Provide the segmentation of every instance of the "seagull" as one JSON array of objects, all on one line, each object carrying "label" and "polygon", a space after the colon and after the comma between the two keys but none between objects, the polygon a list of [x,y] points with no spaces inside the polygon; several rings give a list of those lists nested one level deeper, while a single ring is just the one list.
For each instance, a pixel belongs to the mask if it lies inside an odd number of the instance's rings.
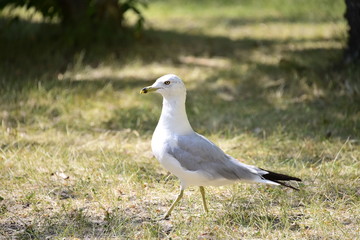
[{"label": "seagull", "polygon": [[167,219],[176,205],[183,196],[184,190],[190,186],[198,186],[202,197],[204,211],[208,213],[204,186],[219,186],[233,183],[239,181],[276,185],[280,185],[297,190],[298,189],[288,184],[287,181],[301,181],[301,179],[294,177],[266,170],[250,165],[245,164],[228,155],[212,142],[203,136],[195,132],[192,128],[187,117],[185,105],[186,97],[186,90],[185,85],[179,77],[173,74],[167,74],[157,79],[153,85],[141,89],[140,93],[143,94],[154,92],[161,94],[163,98],[163,103],[161,115],[152,137],[151,146],[153,154],[163,167],[180,179],[180,192],[164,216],[164,219]]}]

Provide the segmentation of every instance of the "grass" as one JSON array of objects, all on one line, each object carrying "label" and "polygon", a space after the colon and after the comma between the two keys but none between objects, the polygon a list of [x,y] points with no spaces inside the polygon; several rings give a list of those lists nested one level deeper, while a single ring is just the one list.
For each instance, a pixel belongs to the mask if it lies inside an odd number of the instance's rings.
[{"label": "grass", "polygon": [[[0,146],[0,236],[4,238],[31,239],[60,238],[125,239],[154,239],[158,238],[185,239],[357,239],[360,232],[360,164],[359,131],[360,127],[359,68],[355,66],[340,67],[339,63],[345,42],[346,25],[342,17],[344,5],[335,1],[305,1],[300,5],[290,1],[227,1],[220,5],[217,1],[172,1],[153,1],[146,10],[147,28],[136,41],[122,38],[118,41],[103,41],[97,38],[78,43],[63,35],[56,25],[50,22],[42,23],[38,16],[34,22],[24,13],[17,22],[6,17],[9,13],[2,13],[0,63],[0,110],[1,115]],[[167,210],[178,191],[178,180],[163,169],[151,155],[150,140],[161,110],[161,99],[157,95],[138,95],[141,88],[150,84],[158,77],[169,72],[182,76],[188,88],[187,110],[193,128],[216,143],[229,154],[247,163],[297,176],[304,180],[299,192],[281,188],[258,185],[238,184],[230,186],[206,188],[210,214],[203,214],[200,194],[197,188],[190,188],[169,221],[156,221]]]}]

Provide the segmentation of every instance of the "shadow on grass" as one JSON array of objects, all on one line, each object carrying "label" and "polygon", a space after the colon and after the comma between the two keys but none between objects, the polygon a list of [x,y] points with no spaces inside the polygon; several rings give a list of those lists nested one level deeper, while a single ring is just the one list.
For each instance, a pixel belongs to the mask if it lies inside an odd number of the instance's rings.
[{"label": "shadow on grass", "polygon": [[[103,36],[97,33],[85,35],[73,36],[72,32],[65,31],[55,24],[34,23],[20,20],[14,22],[6,19],[0,19],[2,33],[0,40],[1,45],[0,58],[2,77],[1,82],[12,83],[9,78],[15,78],[17,82],[37,81],[42,77],[47,77],[49,81],[56,78],[58,74],[64,72],[74,60],[79,52],[84,51],[86,55],[82,64],[96,67],[110,56],[121,66],[136,58],[140,58],[144,63],[161,62],[171,62],[179,65],[178,57],[183,55],[202,56],[219,56],[228,57],[236,61],[247,61],[250,52],[260,47],[270,48],[275,45],[280,44],[294,43],[308,40],[290,39],[282,41],[270,40],[246,39],[235,40],[225,37],[198,35],[181,33],[169,31],[149,30],[145,31],[141,38],[128,37],[132,33],[118,32],[113,36]],[[322,41],[327,39],[312,39],[311,42]]]},{"label": "shadow on grass", "polygon": [[[328,41],[328,39],[310,39],[262,40],[247,38],[234,40],[226,37],[198,35],[168,31],[151,30],[145,31],[141,39],[127,38],[114,38],[106,41],[95,36],[85,41],[77,41],[62,35],[61,31],[52,25],[21,22],[9,23],[9,30],[1,37],[0,66],[2,89],[9,98],[13,97],[12,108],[17,108],[20,101],[26,98],[27,90],[34,88],[41,82],[46,91],[55,88],[66,90],[76,89],[70,94],[90,96],[110,83],[116,91],[125,88],[139,89],[148,84],[148,80],[135,77],[74,81],[58,81],[58,75],[64,73],[70,66],[75,64],[76,55],[83,51],[85,55],[81,64],[95,68],[106,59],[112,59],[120,68],[139,58],[143,64],[157,63],[178,66],[198,67],[203,72],[210,70],[210,66],[200,66],[195,63],[185,63],[178,59],[182,56],[189,56],[210,58],[217,57],[227,58],[234,66],[245,65],[247,70],[242,72],[235,68],[219,69],[206,79],[207,87],[200,83],[189,91],[188,112],[195,128],[205,133],[220,132],[233,136],[245,131],[254,132],[258,129],[270,136],[272,132],[280,130],[294,137],[313,137],[322,139],[334,136],[343,138],[352,137],[358,138],[360,128],[358,119],[359,103],[359,91],[353,83],[357,81],[358,68],[333,69],[334,63],[340,59],[341,50],[333,48],[317,48],[298,50],[289,50],[284,46],[298,43]],[[149,131],[154,128],[157,118],[136,108],[114,109],[113,117],[99,126],[113,130],[125,128],[138,129],[141,125],[140,131]],[[271,55],[280,46],[283,58],[276,64],[267,64],[252,59],[254,52],[260,51]],[[289,98],[288,103],[281,107],[276,104],[274,98],[276,94]],[[220,79],[226,79],[226,83],[232,83],[219,89],[216,85]],[[215,86],[217,90],[208,95],[211,84]],[[220,94],[229,96],[230,101],[222,99]],[[2,104],[1,109],[7,109],[9,105]],[[28,31],[17,33],[20,28]]]},{"label": "shadow on grass", "polygon": [[28,224],[25,222],[13,221],[0,224],[1,229],[0,234],[10,238],[23,239],[46,239],[63,237],[64,238],[79,238],[83,239],[104,238],[134,238],[134,233],[135,229],[140,232],[145,232],[145,235],[152,238],[165,238],[172,230],[172,225],[165,222],[161,222],[157,220],[153,220],[148,217],[144,217],[133,215],[133,213],[116,209],[110,212],[105,211],[103,216],[96,216],[92,213],[87,213],[84,207],[83,209],[77,209],[65,214],[55,214],[42,218],[37,221]]},{"label": "shadow on grass", "polygon": [[15,219],[1,224],[2,234],[11,238],[22,239],[45,239],[57,237],[93,238],[99,238],[111,236],[124,237],[130,232],[129,225],[136,223],[133,221],[123,213],[119,211],[115,211],[111,213],[105,211],[102,216],[97,216],[92,213],[87,212],[86,208],[81,208],[79,209],[74,209],[66,213],[57,213],[36,219],[28,223],[25,221],[19,221]]}]

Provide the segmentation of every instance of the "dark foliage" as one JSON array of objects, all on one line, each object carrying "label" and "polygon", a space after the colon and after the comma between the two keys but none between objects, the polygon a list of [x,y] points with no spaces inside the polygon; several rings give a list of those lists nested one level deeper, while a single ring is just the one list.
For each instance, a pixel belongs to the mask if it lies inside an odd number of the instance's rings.
[{"label": "dark foliage", "polygon": [[0,10],[7,6],[33,8],[42,13],[44,17],[49,18],[58,17],[63,25],[70,27],[79,26],[92,28],[106,25],[123,26],[125,18],[124,15],[127,11],[132,11],[138,17],[136,26],[140,28],[143,24],[144,18],[139,8],[141,6],[145,6],[145,2],[141,0],[125,0],[123,1],[113,0],[38,0],[0,0]]}]

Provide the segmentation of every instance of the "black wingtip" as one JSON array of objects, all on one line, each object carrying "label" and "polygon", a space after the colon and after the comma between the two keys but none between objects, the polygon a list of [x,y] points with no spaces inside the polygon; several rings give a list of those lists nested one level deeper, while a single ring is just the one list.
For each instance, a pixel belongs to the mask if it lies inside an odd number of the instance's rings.
[{"label": "black wingtip", "polygon": [[261,176],[268,180],[289,181],[303,181],[299,178],[290,176],[283,174],[277,173],[263,169],[261,169],[267,172],[267,173]]},{"label": "black wingtip", "polygon": [[295,190],[299,191],[299,189],[287,184],[281,181],[303,181],[299,178],[290,176],[283,174],[277,173],[263,169],[261,169],[267,172],[266,174],[262,175],[262,176],[264,179],[272,181],[286,187],[288,187]]}]

